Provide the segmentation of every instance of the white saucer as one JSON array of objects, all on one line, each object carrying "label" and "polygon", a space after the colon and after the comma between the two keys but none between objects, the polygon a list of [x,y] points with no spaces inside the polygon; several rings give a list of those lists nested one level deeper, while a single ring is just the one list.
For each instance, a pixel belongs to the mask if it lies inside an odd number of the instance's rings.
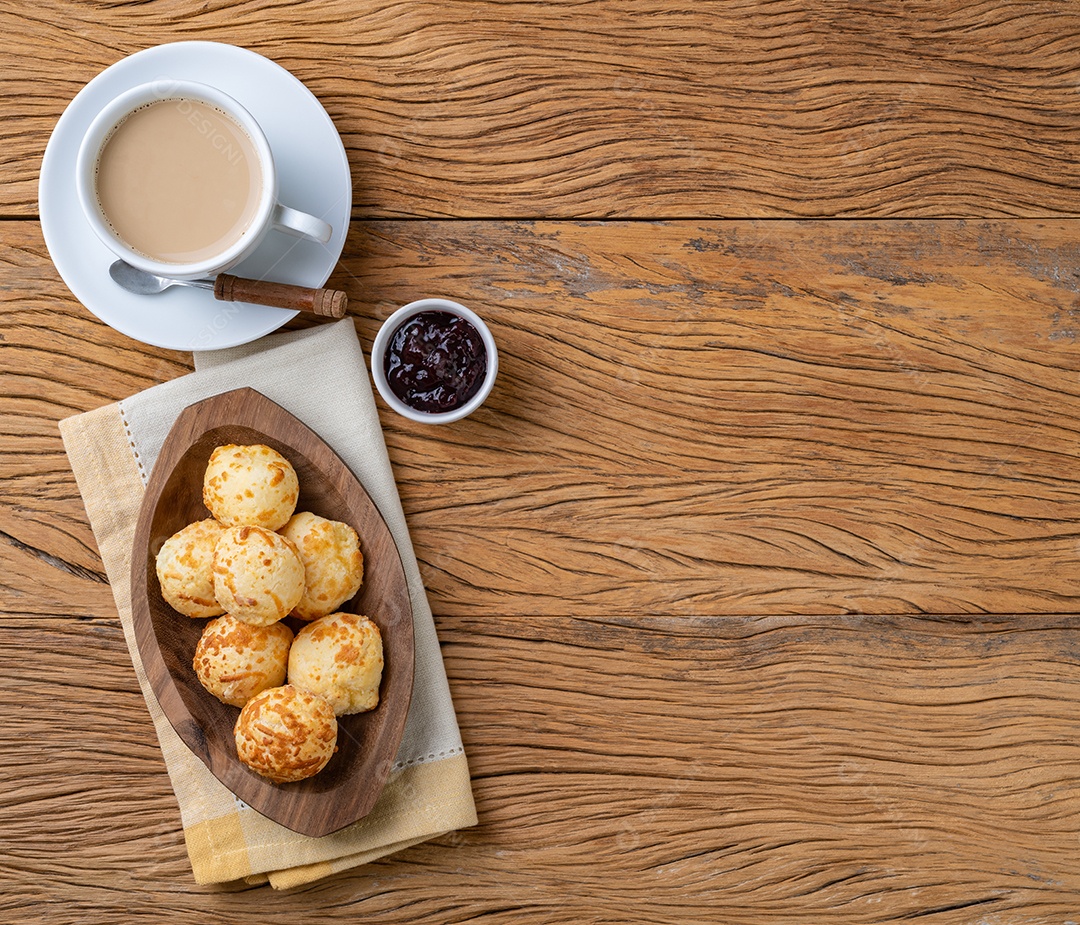
[{"label": "white saucer", "polygon": [[155,296],[136,296],[121,289],[109,278],[108,269],[115,256],[96,236],[84,218],[75,191],[75,161],[81,138],[97,112],[114,96],[139,84],[164,78],[187,78],[214,85],[237,99],[262,126],[273,151],[279,177],[279,200],[289,206],[321,217],[333,226],[333,235],[326,245],[271,230],[256,252],[230,271],[236,275],[315,287],[325,284],[344,247],[352,205],[351,173],[341,138],[321,104],[297,78],[275,63],[249,50],[215,42],[191,41],[155,46],[121,60],[92,79],[74,98],[57,123],[44,154],[39,185],[39,204],[43,235],[54,264],[73,294],[99,319],[128,336],[151,345],[184,351],[221,349],[252,341],[280,327],[297,312],[260,306],[216,301],[209,291],[175,287]]}]

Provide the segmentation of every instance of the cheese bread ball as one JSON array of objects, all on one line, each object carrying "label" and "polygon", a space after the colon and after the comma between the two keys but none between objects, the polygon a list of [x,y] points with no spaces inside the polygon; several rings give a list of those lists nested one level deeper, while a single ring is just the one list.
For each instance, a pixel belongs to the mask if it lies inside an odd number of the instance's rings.
[{"label": "cheese bread ball", "polygon": [[267,625],[282,619],[298,604],[304,592],[304,566],[294,545],[286,538],[272,531],[255,526],[244,526],[225,528],[215,548],[213,567],[215,597],[224,610],[242,621],[256,625]]},{"label": "cheese bread ball", "polygon": [[383,665],[383,648],[380,632],[376,624],[365,616],[339,612],[321,618],[305,626],[297,633],[290,652],[288,668],[288,680],[290,684],[313,692],[325,698],[338,716],[371,710],[378,704]]},{"label": "cheese bread ball", "polygon": [[289,685],[269,689],[253,697],[242,709],[234,728],[234,735],[238,756],[248,768],[276,783],[286,783],[306,779],[321,771],[336,751],[338,725],[333,711],[327,702],[316,695]]},{"label": "cheese bread ball", "polygon": [[264,445],[229,445],[218,446],[212,453],[204,475],[203,498],[205,505],[217,520],[225,526],[255,525],[276,531],[287,522],[295,510],[299,495],[298,477],[291,463],[278,452]]},{"label": "cheese bread ball", "polygon": [[304,564],[305,572],[305,590],[302,598],[293,611],[294,616],[310,621],[333,612],[356,594],[362,583],[364,562],[356,531],[343,522],[333,521],[309,512],[302,512],[294,515],[280,532],[294,543]]},{"label": "cheese bread ball", "polygon": [[194,618],[214,617],[224,612],[224,608],[217,602],[214,591],[213,568],[213,556],[216,545],[224,530],[222,526],[211,518],[188,525],[165,541],[156,557],[156,570],[162,595],[168,604],[178,612]]},{"label": "cheese bread ball", "polygon": [[293,632],[282,622],[264,626],[253,626],[226,614],[210,621],[206,626],[196,648],[192,666],[200,682],[206,690],[224,703],[239,707],[264,690],[282,685],[285,681],[289,649],[293,639]]}]

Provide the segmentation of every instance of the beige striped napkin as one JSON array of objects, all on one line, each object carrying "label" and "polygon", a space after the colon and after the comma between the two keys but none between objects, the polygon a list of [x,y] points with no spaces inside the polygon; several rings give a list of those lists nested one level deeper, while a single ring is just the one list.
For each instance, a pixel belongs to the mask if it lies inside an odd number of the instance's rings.
[{"label": "beige striped napkin", "polygon": [[[268,882],[277,888],[289,888],[365,863],[408,846],[477,823],[471,783],[433,621],[397,493],[361,349],[350,318],[334,324],[267,337],[249,346],[195,356],[196,371],[117,403],[61,421],[60,430],[111,585],[139,683],[152,716],[179,807],[194,876],[199,883]],[[322,839],[303,836],[277,825],[237,800],[184,745],[163,714],[148,684],[133,636],[130,600],[130,561],[135,525],[146,479],[172,423],[182,409],[199,400],[242,386],[253,387],[306,423],[330,445],[357,476],[379,508],[397,542],[411,592],[416,652],[414,691],[402,744],[382,796],[367,818]]]}]

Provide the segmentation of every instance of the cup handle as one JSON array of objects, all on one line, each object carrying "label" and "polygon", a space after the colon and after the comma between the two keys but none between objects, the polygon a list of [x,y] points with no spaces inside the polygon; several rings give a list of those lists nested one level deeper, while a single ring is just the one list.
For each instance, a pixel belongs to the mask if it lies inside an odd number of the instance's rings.
[{"label": "cup handle", "polygon": [[277,202],[271,216],[271,222],[276,229],[297,236],[307,238],[324,244],[328,242],[332,234],[332,226],[324,221],[309,214],[292,209]]}]

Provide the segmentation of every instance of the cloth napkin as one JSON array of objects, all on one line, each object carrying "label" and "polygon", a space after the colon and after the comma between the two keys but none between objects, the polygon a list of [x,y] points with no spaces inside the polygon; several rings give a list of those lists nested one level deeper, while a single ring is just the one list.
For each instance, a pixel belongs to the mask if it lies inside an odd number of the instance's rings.
[{"label": "cloth napkin", "polygon": [[[275,888],[293,887],[367,862],[424,840],[477,823],[469,773],[433,622],[390,465],[362,352],[351,318],[336,323],[267,337],[240,348],[195,354],[195,372],[107,406],[60,421],[60,430],[112,589],[136,673],[156,729],[171,782],[178,799],[187,848],[196,880],[201,883],[268,882]],[[299,835],[267,819],[235,798],[184,744],[165,717],[148,683],[133,634],[130,595],[130,565],[135,526],[148,475],[178,413],[193,402],[245,385],[254,388],[307,424],[335,450],[365,487],[396,539],[409,586],[414,619],[415,659],[414,692],[401,746],[381,798],[367,817],[334,834],[318,838]]]}]

